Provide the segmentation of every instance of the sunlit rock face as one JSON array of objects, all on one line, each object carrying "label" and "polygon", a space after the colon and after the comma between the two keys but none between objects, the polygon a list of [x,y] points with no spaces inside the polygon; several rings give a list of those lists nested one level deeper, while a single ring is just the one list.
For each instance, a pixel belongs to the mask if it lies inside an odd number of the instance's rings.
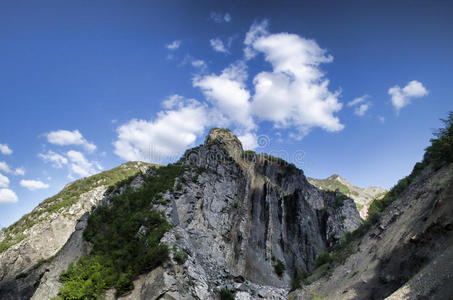
[{"label": "sunlit rock face", "polygon": [[[187,151],[179,162],[187,167],[184,172],[176,181],[174,189],[164,194],[164,200],[154,207],[163,212],[174,227],[166,233],[162,241],[170,247],[179,249],[187,253],[187,260],[181,265],[171,259],[161,267],[139,277],[134,283],[135,289],[123,299],[217,299],[221,288],[234,289],[238,298],[245,299],[265,298],[272,299],[286,299],[290,281],[299,270],[313,270],[316,255],[336,243],[345,232],[354,230],[360,224],[360,217],[353,201],[347,198],[338,203],[336,193],[320,190],[309,183],[301,170],[279,159],[244,151],[240,142],[228,129],[212,129],[204,144]],[[42,299],[56,297],[59,287],[58,274],[89,249],[84,243],[81,233],[85,223],[83,219],[63,249],[52,262],[44,264],[21,280],[7,294],[0,285],[1,299],[14,299],[7,296],[22,293],[25,298]],[[140,174],[128,184],[134,189],[139,188],[143,181]],[[95,201],[103,205],[110,205],[110,195],[106,192],[103,199]],[[276,273],[275,266],[278,262],[284,265],[284,271],[280,275]],[[107,299],[115,299],[115,291],[109,290],[106,295]],[[116,189],[121,192],[125,187]]]}]

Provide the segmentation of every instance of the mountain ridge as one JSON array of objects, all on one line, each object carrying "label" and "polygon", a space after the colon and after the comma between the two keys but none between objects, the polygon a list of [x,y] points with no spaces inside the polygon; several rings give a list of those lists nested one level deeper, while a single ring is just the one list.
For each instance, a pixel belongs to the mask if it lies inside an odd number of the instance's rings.
[{"label": "mountain ridge", "polygon": [[318,179],[307,177],[308,181],[312,184],[321,189],[325,190],[334,191],[338,189],[339,191],[354,200],[359,211],[361,218],[365,220],[368,215],[368,209],[372,202],[376,199],[382,199],[388,191],[387,190],[377,186],[371,186],[363,188],[354,185],[346,179],[337,174],[333,174],[325,179]]}]

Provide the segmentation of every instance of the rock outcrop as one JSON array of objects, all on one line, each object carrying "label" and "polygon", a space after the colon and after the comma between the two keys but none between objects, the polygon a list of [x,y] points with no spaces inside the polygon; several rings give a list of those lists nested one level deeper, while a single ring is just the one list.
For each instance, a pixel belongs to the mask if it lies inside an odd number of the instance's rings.
[{"label": "rock outcrop", "polygon": [[[172,249],[178,249],[187,253],[187,259],[180,265],[173,258],[160,267],[139,277],[134,283],[135,289],[122,299],[216,299],[221,289],[234,290],[236,299],[286,299],[290,280],[301,270],[313,270],[316,255],[336,243],[345,232],[355,230],[361,222],[359,214],[353,201],[342,197],[334,192],[320,190],[309,183],[301,170],[277,158],[243,151],[240,141],[229,130],[212,129],[203,145],[187,151],[179,163],[186,166],[184,173],[176,180],[174,189],[164,194],[164,200],[154,207],[163,212],[174,227],[161,239]],[[87,249],[77,229],[66,245],[52,261],[45,263],[17,282],[15,290],[34,299],[47,299],[57,295],[57,275],[71,261],[75,262]],[[126,185],[138,188],[142,179],[140,175]],[[104,198],[98,200],[104,205],[111,205],[109,193],[104,193]],[[114,290],[108,290],[106,296],[109,300],[115,298]],[[277,264],[283,265],[283,271],[278,275],[275,268]],[[0,297],[6,295],[4,286],[0,285]],[[83,218],[79,221],[78,229],[83,228]],[[71,247],[79,250],[69,251]]]}]

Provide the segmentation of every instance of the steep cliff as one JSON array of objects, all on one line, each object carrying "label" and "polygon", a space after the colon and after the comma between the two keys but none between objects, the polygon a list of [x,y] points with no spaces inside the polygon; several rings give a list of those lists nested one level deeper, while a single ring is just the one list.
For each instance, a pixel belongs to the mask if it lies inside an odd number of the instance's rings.
[{"label": "steep cliff", "polygon": [[[155,169],[149,169],[146,173],[107,191],[99,191],[103,199],[94,198],[104,206],[115,208],[118,202],[114,195],[141,193],[141,199],[147,199],[152,210],[162,212],[171,225],[160,240],[170,248],[170,259],[150,272],[141,274],[135,281],[130,292],[121,297],[112,289],[106,291],[106,298],[140,299],[216,299],[222,293],[234,293],[237,299],[263,298],[274,299],[285,299],[290,281],[299,271],[312,271],[317,254],[333,245],[348,231],[352,231],[358,227],[361,221],[354,202],[340,193],[319,190],[308,182],[302,171],[278,158],[243,151],[240,141],[228,130],[212,129],[203,145],[187,151],[178,163],[181,172],[175,177],[173,187],[162,193],[145,195],[143,191],[153,191],[148,186],[163,176]],[[3,280],[0,284],[0,298],[5,299],[49,299],[57,295],[63,285],[58,281],[59,275],[71,262],[75,263],[82,255],[89,257],[93,251],[80,233],[86,228],[88,215],[79,214],[79,222],[74,218],[72,234],[64,247],[55,256],[11,281]],[[138,236],[147,234],[151,228],[143,224],[137,229]],[[4,257],[1,264],[9,264],[12,258]]]}]

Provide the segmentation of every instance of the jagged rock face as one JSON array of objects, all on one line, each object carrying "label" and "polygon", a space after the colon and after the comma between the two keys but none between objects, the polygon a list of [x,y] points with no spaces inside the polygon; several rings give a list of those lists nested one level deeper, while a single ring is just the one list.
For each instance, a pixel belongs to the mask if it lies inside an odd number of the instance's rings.
[{"label": "jagged rock face", "polygon": [[[176,180],[174,190],[166,193],[167,204],[156,204],[155,208],[162,211],[174,226],[162,239],[171,249],[175,246],[188,254],[188,258],[181,266],[171,259],[161,267],[141,276],[134,282],[135,288],[130,294],[120,299],[216,299],[221,288],[236,289],[236,299],[286,299],[290,279],[301,269],[312,270],[317,253],[334,244],[345,232],[354,230],[360,224],[360,217],[352,200],[346,199],[341,206],[337,202],[335,193],[319,190],[307,181],[302,171],[281,161],[256,155],[245,154],[239,141],[230,131],[215,128],[207,138],[205,144],[188,151],[180,162],[188,167],[183,175]],[[58,264],[46,263],[20,282],[36,300],[54,296],[58,287],[57,276],[71,260],[75,261],[86,249],[80,235],[75,233],[54,260]],[[276,274],[273,266],[280,260],[286,268],[281,277]],[[144,180],[140,175],[127,184],[133,188],[139,188]],[[111,194],[98,201],[104,205],[110,205]],[[107,299],[115,299],[115,291],[109,290],[106,295]],[[79,249],[71,252],[67,247]],[[126,187],[115,190],[121,193]]]},{"label": "jagged rock face", "polygon": [[[192,167],[182,176],[177,184],[181,184],[180,192],[166,194],[171,203],[170,207],[160,207],[176,227],[164,237],[170,245],[176,244],[190,255],[187,270],[182,271],[185,275],[175,282],[187,281],[193,283],[184,285],[199,299],[209,299],[218,287],[224,285],[233,274],[244,277],[251,286],[243,292],[252,295],[258,290],[268,286],[286,288],[292,276],[300,269],[311,270],[317,253],[332,245],[347,231],[355,230],[361,221],[353,202],[348,198],[342,207],[335,205],[335,194],[319,190],[310,184],[301,171],[280,162],[274,162],[261,156],[245,157],[240,144],[231,133],[214,131],[209,135],[205,144],[186,153],[186,159],[182,162]],[[286,268],[282,278],[275,273],[274,266],[277,260],[281,260]],[[174,286],[173,290],[180,290],[180,287]],[[276,299],[280,299],[277,292]]]}]

